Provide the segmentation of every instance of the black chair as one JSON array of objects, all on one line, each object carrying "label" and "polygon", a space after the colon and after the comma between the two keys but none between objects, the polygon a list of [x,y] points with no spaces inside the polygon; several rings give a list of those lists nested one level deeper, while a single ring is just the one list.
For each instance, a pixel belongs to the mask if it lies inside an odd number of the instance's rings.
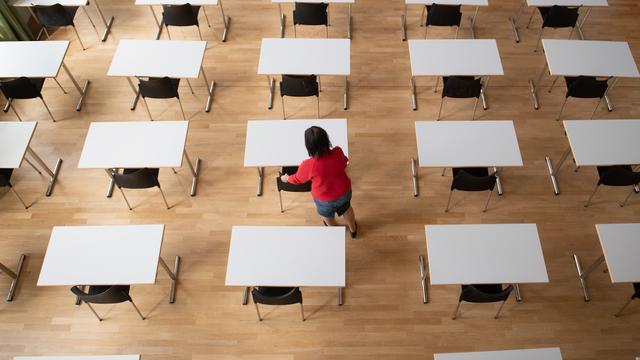
[{"label": "black chair", "polygon": [[598,98],[599,100],[591,115],[592,119],[607,92],[608,88],[608,80],[597,80],[596,77],[588,76],[579,76],[577,77],[565,77],[565,79],[567,90],[564,101],[556,120],[559,120],[562,114],[569,97],[582,98],[587,99],[594,98]]},{"label": "black chair", "polygon": [[296,29],[297,25],[308,25],[313,26],[324,25],[326,30],[326,36],[328,39],[328,30],[329,26],[328,17],[328,3],[307,3],[295,2],[295,7],[293,13],[294,37],[297,37]]},{"label": "black chair", "polygon": [[[188,26],[196,26],[198,30],[199,38],[202,42],[202,36],[198,19],[199,12],[201,7],[199,6],[192,6],[191,4],[187,3],[182,5],[163,5],[162,20],[166,28],[168,38],[171,39],[169,30],[169,26],[185,27]],[[210,28],[210,26],[208,18],[205,12],[205,17]]]},{"label": "black chair", "polygon": [[632,186],[632,190],[620,205],[620,207],[624,207],[631,195],[635,192],[635,188],[640,182],[640,172],[634,172],[631,166],[598,166],[597,169],[599,176],[599,180],[593,192],[584,206],[587,207],[591,204],[591,201],[600,185],[613,186]]},{"label": "black chair", "polygon": [[[72,27],[83,50],[86,49],[78,33],[74,23],[74,19],[79,7],[65,6],[58,4],[47,6],[34,6],[33,11],[38,21],[42,26],[47,38],[51,37],[45,27],[65,27],[70,26]],[[83,7],[85,14],[91,23],[97,34],[97,31],[95,25]]]},{"label": "black chair", "polygon": [[440,120],[442,110],[445,97],[456,98],[476,98],[474,106],[473,115],[472,119],[475,120],[476,109],[478,104],[479,99],[482,93],[482,83],[480,78],[477,79],[471,76],[450,76],[448,77],[443,77],[443,86],[440,106],[437,118],[437,120]]},{"label": "black chair", "polygon": [[555,5],[551,7],[538,7],[539,11],[543,20],[542,25],[534,52],[537,52],[545,27],[553,28],[553,29],[570,27],[571,31],[568,38],[570,39],[577,24],[579,15],[578,13],[579,7],[571,7]]},{"label": "black chair", "polygon": [[490,191],[483,212],[486,212],[494,189],[496,184],[497,178],[496,173],[490,174],[487,168],[453,168],[453,180],[451,185],[450,192],[445,212],[448,212],[452,196],[454,190],[465,191]]},{"label": "black chair", "polygon": [[0,187],[9,187],[9,188],[16,196],[24,207],[26,209],[30,208],[25,203],[21,197],[15,190],[12,185],[10,181],[12,174],[14,169],[0,169]]},{"label": "black chair", "polygon": [[259,321],[263,321],[257,304],[272,305],[289,305],[298,303],[300,304],[301,316],[302,321],[305,321],[302,294],[298,287],[256,287],[252,289],[252,296]]},{"label": "black chair", "polygon": [[159,169],[157,168],[144,168],[140,169],[124,169],[122,175],[116,172],[112,172],[112,176],[116,185],[119,189],[130,211],[133,210],[127,199],[122,188],[133,189],[143,189],[155,187],[158,187],[159,190],[167,209],[170,209],[165,196],[160,186],[158,179]]},{"label": "black chair", "polygon": [[145,318],[133,301],[129,294],[130,286],[118,285],[111,286],[89,286],[88,292],[86,293],[77,286],[71,287],[71,291],[79,300],[84,301],[99,321],[103,320],[97,313],[91,305],[92,304],[113,304],[125,302],[130,302],[142,320],[145,320]]},{"label": "black chair", "polygon": [[436,4],[434,4],[425,6],[422,13],[421,20],[424,19],[425,9],[427,14],[426,21],[421,21],[422,24],[425,24],[425,39],[427,38],[428,26],[452,27],[455,26],[456,30],[455,38],[457,39],[461,24],[462,14],[461,9],[461,5],[448,5]]},{"label": "black chair", "polygon": [[452,319],[456,321],[462,301],[473,303],[489,303],[502,302],[494,318],[498,319],[501,311],[504,305],[514,288],[514,286],[510,285],[503,289],[501,284],[481,284],[477,285],[462,285],[458,303],[454,313]]},{"label": "black chair", "polygon": [[320,118],[319,87],[316,75],[282,75],[282,80],[280,83],[280,92],[282,104],[283,119],[286,119],[284,98],[285,96],[298,97],[306,97],[315,96],[317,99],[317,117]]},{"label": "black chair", "polygon": [[276,182],[279,198],[280,206],[280,210],[282,214],[284,211],[281,192],[283,191],[288,192],[311,192],[311,181],[305,182],[307,183],[297,185],[289,183],[282,182],[280,177],[284,174],[291,175],[295,174],[299,167],[283,167],[281,171],[276,178]]},{"label": "black chair", "polygon": [[634,292],[631,297],[628,301],[615,315],[617,317],[621,316],[623,312],[627,307],[634,299],[636,299],[640,298],[640,283],[633,283]]},{"label": "black chair", "polygon": [[184,120],[187,120],[185,114],[178,91],[180,79],[164,77],[162,78],[149,78],[149,80],[140,80],[139,87],[139,91],[150,119],[153,120],[146,98],[161,99],[165,99],[176,98],[180,107]]},{"label": "black chair", "polygon": [[42,95],[42,89],[46,78],[33,78],[21,77],[16,79],[0,82],[0,89],[9,102],[10,106],[20,121],[23,121],[13,106],[12,101],[19,99],[32,99],[39,98],[43,104],[53,122],[56,121],[51,112]]}]

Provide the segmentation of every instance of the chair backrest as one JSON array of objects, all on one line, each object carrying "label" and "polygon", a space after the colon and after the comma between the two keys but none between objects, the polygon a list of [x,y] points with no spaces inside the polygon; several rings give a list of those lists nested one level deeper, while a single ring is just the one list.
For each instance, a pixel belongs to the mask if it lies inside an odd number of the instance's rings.
[{"label": "chair backrest", "polygon": [[598,166],[597,169],[599,174],[599,178],[598,185],[617,186],[628,186],[637,185],[640,181],[640,172],[633,172],[631,166]]},{"label": "chair backrest", "polygon": [[127,301],[131,301],[131,298],[129,294],[130,286],[118,285],[111,286],[89,286],[89,293],[86,293],[76,286],[73,287],[69,290],[81,300],[87,303],[104,304],[110,304],[121,303]]},{"label": "chair backrest", "polygon": [[461,9],[461,5],[451,5],[433,4],[427,7],[428,11],[426,19],[426,26],[460,26],[461,21],[462,17]]},{"label": "chair backrest", "polygon": [[148,80],[140,80],[139,87],[141,97],[150,98],[162,99],[171,98],[179,98],[178,87],[179,83],[179,79],[174,79],[167,77],[161,78],[151,78]]},{"label": "chair backrest", "polygon": [[154,187],[160,187],[158,180],[159,168],[144,168],[142,169],[125,169],[123,173],[124,174],[112,173],[115,183],[119,188],[138,189],[142,189]]},{"label": "chair backrest", "polygon": [[513,284],[503,289],[501,284],[483,284],[481,285],[462,285],[462,289],[459,300],[474,303],[488,303],[506,301],[513,289]]},{"label": "chair backrest", "polygon": [[287,305],[299,303],[302,303],[302,294],[298,287],[256,287],[252,289],[252,296],[254,303],[258,304],[273,305]]},{"label": "chair backrest", "polygon": [[494,189],[496,182],[496,178],[495,173],[489,175],[487,168],[453,168],[453,180],[451,186],[451,190],[470,191],[485,191]]},{"label": "chair backrest", "polygon": [[295,192],[310,192],[311,190],[312,183],[313,182],[309,181],[303,184],[297,184],[285,183],[281,181],[280,176],[283,174],[292,175],[296,173],[299,167],[283,167],[281,172],[278,175],[276,179],[277,189],[278,191]]},{"label": "chair backrest", "polygon": [[545,9],[541,8],[541,13],[543,17],[543,23],[542,27],[560,28],[567,27],[573,27],[576,25],[579,15],[578,13],[579,7],[571,7],[554,5],[554,6]]},{"label": "chair backrest", "polygon": [[567,90],[566,97],[585,98],[602,98],[606,93],[608,86],[608,80],[597,80],[596,77],[590,76],[579,76],[577,77],[565,77],[565,81],[567,85]]},{"label": "chair backrest", "polygon": [[8,169],[0,169],[0,187],[5,187],[10,185],[10,180],[12,173],[14,169],[10,168]]},{"label": "chair backrest", "polygon": [[53,27],[71,26],[74,24],[73,20],[77,7],[65,7],[58,3],[50,6],[35,6],[33,9],[38,21],[42,26]]},{"label": "chair backrest", "polygon": [[198,17],[200,6],[193,6],[188,3],[181,5],[163,5],[163,19],[165,24],[169,26],[199,26]]},{"label": "chair backrest", "polygon": [[327,11],[328,3],[307,3],[295,2],[295,7],[293,13],[293,19],[294,25],[323,25],[328,26],[328,16]]},{"label": "chair backrest", "polygon": [[442,97],[461,98],[478,98],[481,94],[482,85],[480,79],[475,79],[474,77],[460,76],[451,76],[447,77],[443,77],[443,85]]},{"label": "chair backrest", "polygon": [[640,298],[640,282],[636,283],[633,283],[634,293],[632,296],[632,299],[639,298]]},{"label": "chair backrest", "polygon": [[21,77],[16,79],[5,81],[0,82],[0,89],[6,98],[17,99],[31,99],[41,97],[41,91],[29,78],[25,77]]},{"label": "chair backrest", "polygon": [[319,89],[316,75],[282,75],[282,80],[280,83],[280,90],[281,96],[304,97],[315,96],[319,96]]}]

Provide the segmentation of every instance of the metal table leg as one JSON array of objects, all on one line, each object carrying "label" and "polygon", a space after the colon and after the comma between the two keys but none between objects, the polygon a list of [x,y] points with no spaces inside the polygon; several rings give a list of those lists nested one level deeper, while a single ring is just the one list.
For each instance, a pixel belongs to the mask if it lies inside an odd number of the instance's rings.
[{"label": "metal table leg", "polygon": [[351,39],[352,27],[352,14],[351,16],[352,10],[352,5],[350,2],[348,5],[347,29],[347,33],[346,35],[348,39]]},{"label": "metal table leg", "polygon": [[343,294],[344,288],[340,287],[339,289],[338,287],[338,305],[341,306],[342,306],[344,302],[343,301]]},{"label": "metal table leg", "polygon": [[134,93],[134,97],[132,101],[130,106],[130,110],[135,110],[138,101],[140,97],[140,93],[138,87],[137,89],[130,77],[126,77],[127,80],[131,88]]},{"label": "metal table leg", "polygon": [[[106,195],[107,198],[113,197],[112,196],[115,184],[115,181],[113,176],[111,170],[107,169],[105,169],[110,179],[110,181]],[[113,169],[113,171],[117,172],[118,171],[117,169]]]},{"label": "metal table leg", "polygon": [[423,304],[427,304],[428,302],[428,291],[426,283],[426,274],[424,262],[424,258],[421,254],[419,257],[419,263],[420,283],[422,291],[423,303]]},{"label": "metal table leg", "polygon": [[419,195],[418,178],[418,167],[416,159],[411,158],[411,163],[412,174],[413,192],[413,196],[416,197]]},{"label": "metal table leg", "polygon": [[405,2],[404,10],[404,14],[402,15],[401,16],[402,36],[401,40],[404,41],[408,40],[407,39],[407,31],[406,27],[407,17],[407,5]]},{"label": "metal table leg", "polygon": [[280,28],[280,38],[284,38],[285,36],[286,21],[286,17],[284,13],[282,11],[281,5],[282,4],[278,3],[279,16]]},{"label": "metal table leg", "polygon": [[273,78],[270,77],[272,76],[267,76],[269,89],[269,97],[268,108],[270,111],[273,107],[274,98],[275,88],[275,77]]},{"label": "metal table leg", "polygon": [[548,68],[548,64],[546,62],[545,65],[540,73],[538,78],[536,82],[530,79],[528,81],[529,87],[533,100],[534,105],[534,109],[537,110],[539,109],[539,101],[537,93],[537,87],[540,86],[542,80],[544,76],[544,75]]},{"label": "metal table leg", "polygon": [[89,80],[85,80],[83,87],[81,88],[74,77],[73,76],[64,62],[62,62],[62,66],[65,71],[72,81],[76,89],[80,95],[80,98],[78,102],[76,107],[76,111],[80,111],[87,93],[87,92],[90,82]]},{"label": "metal table leg", "polygon": [[102,20],[105,27],[101,40],[102,42],[106,41],[107,38],[109,34],[113,23],[115,19],[114,16],[110,16],[108,20],[108,22],[106,19],[99,5],[98,0],[94,0],[96,7],[97,10]]},{"label": "metal table leg", "polygon": [[9,288],[9,289],[6,301],[11,302],[13,299],[16,287],[20,276],[24,261],[26,257],[23,253],[19,259],[16,271],[14,272],[0,262],[0,272],[4,272],[6,274],[12,279],[13,279]]},{"label": "metal table leg", "polygon": [[607,104],[608,111],[611,112],[612,112],[614,108],[611,100],[609,94],[611,91],[615,86],[617,84],[618,78],[613,78],[612,84],[609,86],[606,92],[604,97]]},{"label": "metal table leg", "polygon": [[568,147],[563,154],[558,162],[555,167],[552,165],[552,161],[550,156],[546,156],[545,159],[547,166],[548,171],[551,178],[552,185],[553,189],[555,195],[559,195],[560,193],[558,182],[556,176],[571,151],[571,147]]},{"label": "metal table leg", "polygon": [[514,38],[517,44],[520,42],[520,38],[517,26],[519,19],[526,6],[526,0],[522,0],[519,8],[515,16],[510,16],[509,19],[514,35]]},{"label": "metal table leg", "polygon": [[263,167],[259,167],[257,168],[258,176],[258,181],[257,196],[261,196],[263,192],[263,183],[264,173],[264,169]]},{"label": "metal table leg", "polygon": [[53,172],[46,164],[37,154],[31,147],[27,147],[27,151],[33,158],[45,171],[50,177],[45,195],[50,197],[61,167],[62,159],[58,157]]},{"label": "metal table leg", "polygon": [[417,99],[416,92],[415,77],[412,76],[410,79],[410,84],[412,100],[412,110],[415,111],[417,110]]},{"label": "metal table leg", "polygon": [[468,19],[470,28],[471,39],[475,39],[475,25],[479,9],[479,6],[476,6],[475,12],[473,17],[469,17]]},{"label": "metal table leg", "polygon": [[210,84],[206,76],[206,74],[202,66],[201,65],[201,70],[205,83],[208,92],[208,96],[207,101],[205,107],[205,112],[210,112],[211,108],[211,104],[213,100],[213,96],[215,88],[215,80],[213,80]]},{"label": "metal table leg", "polygon": [[7,99],[7,101],[3,108],[3,112],[7,113],[10,108],[12,103],[12,101],[13,99]]},{"label": "metal table leg", "polygon": [[190,193],[191,197],[196,195],[197,184],[200,170],[201,160],[200,158],[196,158],[195,165],[195,167],[192,163],[186,151],[185,149],[183,153],[192,174],[192,184]]},{"label": "metal table leg", "polygon": [[519,284],[513,284],[515,292],[516,301],[519,302],[523,301],[522,300],[521,294],[519,286]]},{"label": "metal table leg", "polygon": [[349,103],[348,100],[349,83],[348,76],[345,76],[345,86],[343,100],[343,108],[344,110],[348,110]]},{"label": "metal table leg", "polygon": [[250,288],[251,287],[245,287],[243,290],[243,296],[242,305],[247,305],[248,303]]},{"label": "metal table leg", "polygon": [[490,78],[491,77],[487,76],[486,75],[484,84],[481,89],[481,93],[480,95],[484,111],[485,109],[485,112],[488,108],[488,103],[486,97],[486,92]]},{"label": "metal table leg", "polygon": [[585,303],[591,300],[590,299],[587,288],[586,284],[586,280],[587,276],[601,264],[605,259],[603,254],[593,262],[587,269],[583,271],[581,266],[580,259],[577,254],[573,254],[573,258],[579,277],[580,284],[583,291]]},{"label": "metal table leg", "polygon": [[231,18],[227,16],[225,16],[222,3],[222,0],[218,0],[218,3],[223,21],[224,27],[222,38],[222,42],[225,42],[226,40],[230,24]]},{"label": "metal table leg", "polygon": [[496,178],[496,182],[497,190],[499,196],[503,195],[503,191],[501,182],[501,178],[500,176],[501,170],[496,167],[493,167],[494,173]]},{"label": "metal table leg", "polygon": [[171,279],[171,285],[169,297],[169,303],[174,303],[175,299],[175,293],[177,284],[180,259],[180,257],[176,255],[175,259],[173,272],[170,269],[162,258],[163,257],[159,257],[159,262]]}]

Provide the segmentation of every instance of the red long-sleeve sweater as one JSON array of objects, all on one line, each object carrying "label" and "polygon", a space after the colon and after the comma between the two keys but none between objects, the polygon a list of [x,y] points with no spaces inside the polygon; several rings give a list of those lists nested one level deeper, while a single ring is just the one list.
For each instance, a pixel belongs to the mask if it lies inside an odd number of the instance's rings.
[{"label": "red long-sleeve sweater", "polygon": [[292,184],[302,184],[310,180],[312,181],[312,188],[311,192],[314,198],[323,201],[328,201],[337,199],[346,194],[351,187],[351,182],[345,171],[348,161],[341,148],[337,145],[321,158],[312,157],[303,161],[295,174],[288,177],[288,182]]}]

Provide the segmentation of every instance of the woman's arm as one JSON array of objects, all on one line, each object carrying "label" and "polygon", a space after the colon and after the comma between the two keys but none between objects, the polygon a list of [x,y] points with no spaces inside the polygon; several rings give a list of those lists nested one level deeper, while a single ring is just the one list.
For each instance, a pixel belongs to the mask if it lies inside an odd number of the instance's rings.
[{"label": "woman's arm", "polygon": [[287,182],[295,185],[304,184],[310,180],[309,165],[309,158],[308,160],[303,161],[299,167],[296,173],[292,175],[283,174],[281,177],[281,181],[287,183]]}]

